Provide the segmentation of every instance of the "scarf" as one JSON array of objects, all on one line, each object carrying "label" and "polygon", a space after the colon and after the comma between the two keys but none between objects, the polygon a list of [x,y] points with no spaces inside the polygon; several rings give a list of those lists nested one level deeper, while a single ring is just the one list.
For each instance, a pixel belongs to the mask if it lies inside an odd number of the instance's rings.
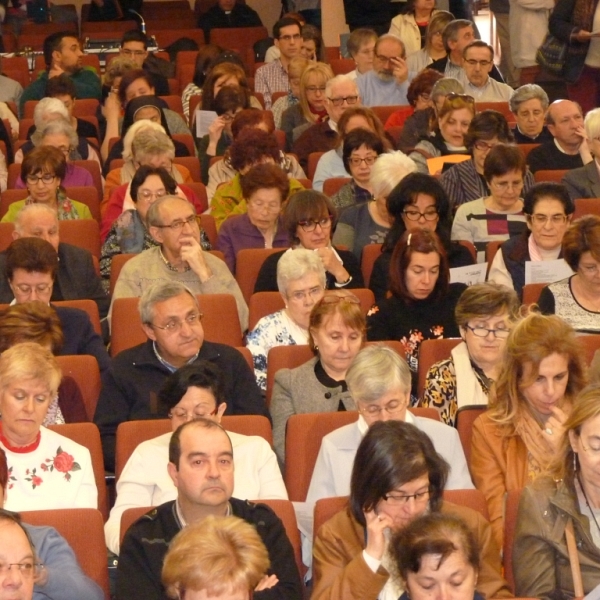
[{"label": "scarf", "polygon": [[546,468],[554,457],[554,450],[551,444],[544,436],[539,422],[527,408],[522,408],[517,419],[515,429],[516,433],[520,436],[533,460],[542,471]]},{"label": "scarf", "polygon": [[488,397],[476,375],[471,364],[471,360],[466,343],[462,342],[451,351],[451,354],[455,369],[456,375],[456,386],[457,406],[459,410],[462,406],[474,405],[488,405]]}]

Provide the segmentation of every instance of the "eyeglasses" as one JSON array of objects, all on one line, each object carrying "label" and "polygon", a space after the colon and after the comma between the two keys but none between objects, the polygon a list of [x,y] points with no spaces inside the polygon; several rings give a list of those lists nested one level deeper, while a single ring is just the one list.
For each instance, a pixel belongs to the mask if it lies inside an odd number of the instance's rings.
[{"label": "eyeglasses", "polygon": [[492,62],[491,60],[481,60],[469,59],[465,59],[464,63],[465,62],[470,65],[474,67],[478,65],[484,68],[489,66],[493,63]]},{"label": "eyeglasses", "polygon": [[15,287],[23,294],[28,295],[32,293],[34,288],[37,294],[43,294],[52,289],[53,283],[49,284],[40,284],[33,286],[25,284],[17,284]]},{"label": "eyeglasses", "polygon": [[365,407],[361,407],[359,402],[358,411],[366,414],[372,417],[377,417],[384,411],[391,416],[395,415],[406,407],[407,403],[399,400],[392,400],[382,407],[374,404],[371,404]]},{"label": "eyeglasses", "polygon": [[491,329],[478,326],[472,328],[470,325],[466,325],[466,328],[473,332],[476,337],[486,338],[490,333],[495,337],[499,339],[506,339],[510,333],[510,329]]},{"label": "eyeglasses", "polygon": [[321,286],[316,286],[307,291],[302,291],[300,290],[292,293],[287,297],[297,302],[302,302],[309,297],[314,299],[324,292],[324,288]]},{"label": "eyeglasses", "polygon": [[148,53],[145,51],[140,50],[122,49],[121,54],[125,56],[131,56],[140,57]]},{"label": "eyeglasses", "polygon": [[153,328],[163,330],[171,334],[178,333],[182,328],[184,323],[188,324],[191,328],[203,320],[203,313],[192,313],[187,315],[184,320],[175,320],[170,321],[164,326],[159,326],[154,324],[150,324]]},{"label": "eyeglasses", "polygon": [[187,224],[191,226],[196,225],[197,227],[197,222],[196,215],[190,215],[189,217],[183,220],[177,220],[170,224],[166,225],[154,225],[154,227],[163,228],[169,228],[174,231],[179,231]]},{"label": "eyeglasses", "polygon": [[171,410],[168,414],[168,418],[172,419],[175,418],[186,420],[197,418],[203,418],[211,416],[215,416],[217,413],[217,408],[210,412],[205,412],[204,408],[199,405],[193,408],[191,415],[186,409],[180,407],[176,407]]},{"label": "eyeglasses", "polygon": [[279,41],[280,40],[285,42],[298,41],[302,38],[301,34],[296,34],[292,35],[283,35],[279,37]]},{"label": "eyeglasses", "polygon": [[416,504],[422,504],[427,502],[429,498],[430,492],[429,488],[425,491],[410,495],[397,495],[387,494],[383,496],[383,499],[393,506],[403,506],[407,504],[413,498]]},{"label": "eyeglasses", "polygon": [[522,180],[518,182],[501,182],[491,181],[491,185],[495,187],[502,192],[506,192],[510,189],[516,190],[516,191],[520,192],[523,187],[523,182]]},{"label": "eyeglasses", "polygon": [[27,183],[31,185],[35,185],[41,182],[45,184],[49,184],[53,182],[56,177],[57,176],[53,174],[46,173],[40,176],[32,175],[27,175],[26,178]]},{"label": "eyeglasses", "polygon": [[360,166],[363,162],[368,166],[372,166],[375,162],[377,158],[377,156],[368,156],[364,158],[356,157],[350,157],[349,160],[350,164],[354,166]]},{"label": "eyeglasses", "polygon": [[357,103],[358,99],[358,95],[350,95],[352,96],[329,98],[329,101],[336,107],[342,106],[345,102],[349,105],[353,105]]},{"label": "eyeglasses", "polygon": [[321,304],[329,305],[341,303],[359,304],[361,303],[358,297],[352,294],[339,295],[332,293],[324,296],[321,300]]},{"label": "eyeglasses", "polygon": [[551,216],[542,214],[534,214],[530,216],[531,220],[537,225],[543,226],[549,221],[554,225],[560,225],[566,223],[567,216],[563,214],[556,214]]},{"label": "eyeglasses", "polygon": [[474,148],[480,151],[488,151],[492,149],[496,144],[494,143],[488,143],[482,140],[481,140],[474,142]]},{"label": "eyeglasses", "polygon": [[326,89],[325,86],[309,86],[307,87],[306,88],[306,92],[317,93],[315,92],[324,93]]},{"label": "eyeglasses", "polygon": [[466,94],[462,94],[451,92],[445,96],[445,100],[449,100],[451,101],[455,99],[460,99],[468,103],[474,104],[475,100],[473,96]]},{"label": "eyeglasses", "polygon": [[137,195],[139,199],[145,200],[156,199],[160,198],[166,195],[166,190],[162,189],[155,192],[145,189],[143,190],[139,190]]},{"label": "eyeglasses", "polygon": [[414,221],[418,221],[423,217],[427,221],[434,221],[438,217],[438,213],[436,209],[430,209],[423,213],[415,209],[408,209],[403,211],[403,213],[407,219]]},{"label": "eyeglasses", "polygon": [[388,57],[383,55],[375,54],[376,59],[381,62],[384,63],[393,63],[394,60],[398,60],[404,58],[400,56],[396,56]]},{"label": "eyeglasses", "polygon": [[321,229],[329,229],[332,224],[332,214],[327,217],[317,220],[309,219],[310,220],[301,221],[297,224],[306,232],[311,232],[316,229],[317,225],[321,227]]},{"label": "eyeglasses", "polygon": [[34,575],[38,575],[41,570],[45,568],[42,563],[35,563],[31,561],[26,561],[19,563],[0,563],[0,574],[4,575],[14,567],[20,572],[23,578],[30,578],[34,576]]}]

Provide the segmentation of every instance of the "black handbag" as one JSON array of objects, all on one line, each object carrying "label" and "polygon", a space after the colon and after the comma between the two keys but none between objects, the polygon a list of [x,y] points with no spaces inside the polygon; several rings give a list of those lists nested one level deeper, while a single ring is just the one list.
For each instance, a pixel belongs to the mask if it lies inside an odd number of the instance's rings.
[{"label": "black handbag", "polygon": [[561,75],[563,71],[565,64],[568,47],[568,44],[559,40],[549,32],[544,41],[537,51],[536,56],[536,62],[545,70],[555,75]]}]

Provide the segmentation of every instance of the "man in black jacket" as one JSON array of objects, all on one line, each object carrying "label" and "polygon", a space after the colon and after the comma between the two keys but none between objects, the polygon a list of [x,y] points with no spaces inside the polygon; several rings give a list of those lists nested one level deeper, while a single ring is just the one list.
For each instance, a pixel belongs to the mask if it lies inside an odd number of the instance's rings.
[{"label": "man in black jacket", "polygon": [[157,393],[166,378],[180,367],[199,360],[208,360],[218,366],[224,374],[225,386],[226,414],[258,414],[270,417],[263,398],[250,368],[239,351],[232,347],[204,340],[204,333],[201,322],[202,316],[197,298],[183,284],[176,281],[169,281],[156,284],[147,289],[141,297],[139,307],[143,329],[148,338],[147,342],[121,352],[113,360],[110,369],[103,375],[101,392],[94,419],[100,430],[106,469],[114,469],[115,434],[119,423],[130,420],[157,418],[166,418],[167,414],[160,414],[157,405]]},{"label": "man in black jacket", "polygon": [[233,498],[233,452],[231,442],[225,430],[213,420],[199,417],[180,426],[170,440],[168,472],[178,491],[177,500],[163,504],[138,520],[128,530],[121,547],[117,573],[117,600],[130,600],[136,598],[147,600],[166,600],[167,596],[161,582],[162,563],[171,541],[184,526],[203,520],[207,516],[236,516],[255,526],[268,552],[271,566],[266,575],[273,576],[259,584],[260,591],[254,591],[253,600],[302,600],[302,585],[294,557],[293,549],[281,521],[269,507]]},{"label": "man in black jacket", "polygon": [[210,38],[210,33],[211,29],[224,28],[259,27],[263,24],[257,12],[245,4],[232,0],[218,0],[216,5],[200,16],[198,22],[198,28],[203,29],[206,43]]}]

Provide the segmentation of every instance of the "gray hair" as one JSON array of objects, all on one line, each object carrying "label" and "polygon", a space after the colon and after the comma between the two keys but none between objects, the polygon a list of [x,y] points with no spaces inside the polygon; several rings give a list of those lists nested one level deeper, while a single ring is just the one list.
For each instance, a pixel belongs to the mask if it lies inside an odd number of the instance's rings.
[{"label": "gray hair", "polygon": [[46,213],[52,216],[58,225],[58,219],[57,212],[47,204],[36,203],[26,205],[20,209],[15,218],[14,225],[15,231],[21,235],[23,232],[23,221],[25,217],[31,214]]},{"label": "gray hair", "polygon": [[464,19],[456,19],[447,24],[442,33],[442,40],[447,53],[450,54],[451,51],[447,42],[451,41],[456,42],[458,39],[458,32],[462,29],[469,27],[474,27],[474,23],[472,21]]},{"label": "gray hair", "polygon": [[395,151],[381,154],[377,159],[371,170],[370,181],[372,192],[374,198],[387,198],[391,192],[402,179],[410,173],[416,171],[416,163],[401,151]]},{"label": "gray hair", "polygon": [[161,154],[169,154],[169,158],[173,160],[175,156],[175,148],[173,142],[166,133],[161,124],[146,120],[140,120],[132,125],[125,136],[123,142],[123,151],[122,156],[125,161],[129,161],[135,159],[139,162],[140,157],[155,156]]},{"label": "gray hair", "polygon": [[600,108],[596,108],[591,110],[586,114],[584,122],[585,129],[587,137],[591,140],[600,136]]},{"label": "gray hair", "polygon": [[346,74],[339,74],[332,78],[327,81],[325,85],[326,89],[325,94],[327,98],[331,98],[331,91],[333,87],[339,84],[346,83],[352,84],[356,90],[356,94],[359,95],[358,87],[356,81],[350,77]]},{"label": "gray hair", "polygon": [[404,58],[406,57],[406,50],[405,45],[401,38],[394,34],[387,33],[380,36],[377,41],[375,47],[375,53],[377,53],[380,44],[385,41],[392,41],[396,42],[400,44],[402,49],[401,53],[401,57]]},{"label": "gray hair", "polygon": [[196,215],[196,210],[193,204],[187,201],[188,200],[177,195],[171,195],[162,196],[162,197],[153,202],[147,212],[146,221],[148,226],[158,226],[163,225],[160,215],[160,210],[163,204],[171,200],[176,199],[189,205]]},{"label": "gray hair", "polygon": [[161,281],[147,288],[143,293],[140,299],[138,306],[140,317],[143,324],[150,325],[154,319],[154,306],[158,303],[164,302],[185,293],[189,294],[199,311],[199,304],[197,298],[189,288],[182,283],[177,281]]},{"label": "gray hair", "polygon": [[359,351],[349,368],[346,375],[346,382],[353,399],[357,402],[371,403],[376,401],[389,392],[397,388],[407,391],[411,391],[411,372],[406,362],[398,353],[388,346],[378,344],[365,347]]},{"label": "gray hair", "polygon": [[34,109],[33,117],[35,126],[37,130],[43,129],[48,123],[48,115],[53,114],[57,114],[65,119],[69,119],[69,113],[62,101],[57,98],[46,97],[38,102]]},{"label": "gray hair", "polygon": [[79,141],[76,131],[69,121],[60,117],[49,122],[41,129],[36,129],[35,133],[31,136],[32,143],[37,147],[42,145],[43,139],[48,135],[56,135],[60,134],[64,135],[68,138],[70,148],[73,149],[77,148]]},{"label": "gray hair", "polygon": [[432,101],[435,103],[440,96],[446,96],[452,93],[460,94],[464,94],[464,87],[457,79],[444,77],[446,78],[439,79],[434,85],[432,89],[431,96]]},{"label": "gray hair", "polygon": [[316,252],[300,248],[295,250],[284,252],[277,264],[277,283],[279,291],[283,296],[287,296],[287,290],[290,283],[299,279],[310,273],[318,274],[321,284],[325,289],[326,281],[326,273],[321,260]]},{"label": "gray hair", "polygon": [[542,87],[536,84],[525,84],[516,89],[509,101],[510,111],[516,115],[521,104],[533,99],[537,99],[540,100],[543,110],[546,111],[549,105],[549,99],[547,94]]}]

